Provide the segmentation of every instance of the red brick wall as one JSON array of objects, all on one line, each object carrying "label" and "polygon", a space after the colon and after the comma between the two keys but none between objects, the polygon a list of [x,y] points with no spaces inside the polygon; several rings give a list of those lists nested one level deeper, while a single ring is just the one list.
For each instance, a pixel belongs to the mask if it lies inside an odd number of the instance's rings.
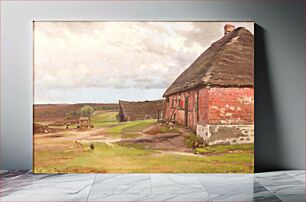
[{"label": "red brick wall", "polygon": [[[185,121],[185,116],[184,118],[185,110],[184,109],[185,97],[189,97],[188,122],[188,126],[191,128],[196,129],[196,124],[199,122],[203,123],[216,124],[235,124],[254,123],[254,88],[201,88],[203,89],[188,91],[169,96],[169,102],[167,102],[166,119],[170,119],[170,117],[173,111],[172,105],[172,101],[174,98],[175,114],[175,121],[180,124],[184,125]],[[196,100],[195,100],[198,95],[198,111],[196,111]],[[176,107],[179,105],[179,97],[180,99],[180,108]]]},{"label": "red brick wall", "polygon": [[[195,108],[195,95],[197,94],[197,90],[192,90],[194,91],[188,91],[180,93],[173,95],[170,96],[168,102],[167,101],[166,115],[166,119],[170,119],[172,112],[173,114],[173,109],[172,105],[173,101],[172,101],[174,98],[175,115],[175,121],[180,124],[183,125],[185,124],[185,98],[188,97],[188,126],[191,128],[195,129],[196,127],[197,114]],[[174,116],[172,116],[172,121],[174,117]]]},{"label": "red brick wall", "polygon": [[207,88],[203,88],[199,90],[199,122],[206,123],[208,122],[208,111],[209,113],[208,109],[209,109],[208,103],[209,89]]},{"label": "red brick wall", "polygon": [[209,108],[208,123],[213,124],[219,123],[234,124],[239,124],[254,123],[254,88],[210,88],[208,92],[208,102]]}]

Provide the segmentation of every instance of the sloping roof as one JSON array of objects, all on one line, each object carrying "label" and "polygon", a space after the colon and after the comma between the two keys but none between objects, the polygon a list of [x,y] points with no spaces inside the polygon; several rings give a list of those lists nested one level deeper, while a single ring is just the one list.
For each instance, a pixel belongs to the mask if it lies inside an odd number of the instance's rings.
[{"label": "sloping roof", "polygon": [[119,114],[121,114],[125,117],[121,117],[124,118],[131,120],[129,121],[136,120],[142,120],[149,117],[152,118],[157,118],[158,116],[158,110],[160,114],[161,112],[162,114],[165,109],[166,105],[165,104],[165,99],[160,99],[162,100],[144,101],[133,102],[131,101],[125,101],[119,100]]},{"label": "sloping roof", "polygon": [[167,96],[179,92],[192,89],[201,86],[205,86],[244,87],[254,87],[254,38],[253,34],[243,27],[239,27],[226,35],[214,43],[195,60],[170,86],[165,92],[163,96]]}]

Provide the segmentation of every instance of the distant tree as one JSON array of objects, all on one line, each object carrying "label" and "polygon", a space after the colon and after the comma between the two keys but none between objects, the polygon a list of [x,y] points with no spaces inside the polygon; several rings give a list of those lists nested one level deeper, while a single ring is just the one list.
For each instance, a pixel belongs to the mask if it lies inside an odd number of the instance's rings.
[{"label": "distant tree", "polygon": [[81,116],[90,118],[92,114],[93,114],[95,110],[90,106],[88,105],[86,105],[82,107],[80,111]]}]

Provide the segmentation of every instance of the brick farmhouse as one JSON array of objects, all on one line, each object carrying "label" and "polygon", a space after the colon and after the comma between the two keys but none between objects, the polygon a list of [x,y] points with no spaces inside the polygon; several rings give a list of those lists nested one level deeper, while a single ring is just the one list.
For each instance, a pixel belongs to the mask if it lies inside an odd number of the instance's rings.
[{"label": "brick farmhouse", "polygon": [[164,93],[166,100],[166,106],[165,117],[168,121],[172,121],[182,125],[187,126],[192,129],[210,145],[217,144],[227,144],[250,143],[254,142],[254,36],[250,31],[243,27],[235,28],[231,25],[225,25],[224,30],[224,36],[214,43],[195,60],[170,86]]}]

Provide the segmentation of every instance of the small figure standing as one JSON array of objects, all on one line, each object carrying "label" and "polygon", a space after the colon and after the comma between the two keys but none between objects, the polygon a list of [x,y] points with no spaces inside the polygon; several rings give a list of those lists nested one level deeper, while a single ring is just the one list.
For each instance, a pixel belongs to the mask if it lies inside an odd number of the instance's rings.
[{"label": "small figure standing", "polygon": [[65,126],[66,126],[66,130],[70,129],[69,128],[69,123],[66,123]]},{"label": "small figure standing", "polygon": [[93,150],[94,150],[94,144],[92,142],[90,145],[90,149]]}]

